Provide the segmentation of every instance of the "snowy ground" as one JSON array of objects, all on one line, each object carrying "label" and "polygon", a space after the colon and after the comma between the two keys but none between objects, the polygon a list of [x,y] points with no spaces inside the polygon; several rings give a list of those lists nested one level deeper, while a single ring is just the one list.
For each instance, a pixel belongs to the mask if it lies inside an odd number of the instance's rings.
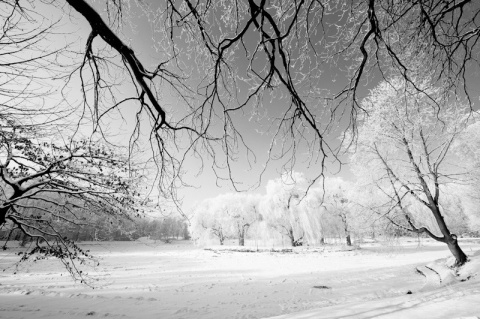
[{"label": "snowy ground", "polygon": [[[461,246],[469,256],[478,255],[454,277],[443,262],[432,262],[450,255],[446,247],[423,239],[420,247],[416,240],[388,246],[364,245],[359,250],[343,251],[329,246],[323,251],[299,249],[291,253],[269,252],[234,252],[216,249],[203,250],[185,242],[177,242],[169,245],[146,242],[84,243],[83,247],[100,257],[100,266],[90,271],[96,289],[73,283],[58,262],[51,260],[22,265],[20,269],[10,267],[16,259],[15,248],[0,253],[0,268],[6,270],[0,273],[0,318],[163,318],[264,318],[276,316],[280,318],[370,318],[374,317],[397,318],[480,318],[480,274],[475,275],[480,269],[480,241],[461,242]],[[460,281],[474,275],[469,281]],[[416,268],[426,275],[421,275]]]}]

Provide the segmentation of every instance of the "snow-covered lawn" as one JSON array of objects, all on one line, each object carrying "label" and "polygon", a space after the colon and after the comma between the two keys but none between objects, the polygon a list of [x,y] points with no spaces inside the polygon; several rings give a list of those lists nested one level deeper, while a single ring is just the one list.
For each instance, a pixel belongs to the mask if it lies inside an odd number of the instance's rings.
[{"label": "snow-covered lawn", "polygon": [[[0,267],[7,270],[0,272],[0,318],[148,318],[262,318],[276,316],[280,318],[370,318],[380,316],[387,318],[441,318],[480,317],[480,247],[480,241],[463,241],[461,246],[469,256],[477,255],[454,278],[444,262],[433,261],[450,256],[445,246],[422,239],[421,246],[415,240],[388,246],[365,244],[358,250],[348,251],[329,246],[314,251],[300,248],[288,253],[274,252],[234,252],[214,247],[210,250],[205,250],[184,242],[161,244],[150,242],[134,242],[82,243],[83,248],[91,250],[100,260],[100,266],[88,271],[96,289],[74,283],[58,262],[53,260],[21,265],[19,270],[11,266],[17,258],[15,248],[0,252]],[[474,277],[463,282],[469,275]]]}]

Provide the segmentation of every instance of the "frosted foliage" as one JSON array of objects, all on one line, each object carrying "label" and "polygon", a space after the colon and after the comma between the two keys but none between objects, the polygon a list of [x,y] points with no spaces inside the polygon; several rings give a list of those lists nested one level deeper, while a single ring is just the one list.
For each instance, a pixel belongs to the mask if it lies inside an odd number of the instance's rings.
[{"label": "frosted foliage", "polygon": [[480,123],[478,114],[475,113],[467,118],[467,122],[468,124],[465,130],[458,135],[454,145],[454,149],[462,164],[465,165],[469,174],[469,179],[462,185],[455,189],[456,194],[462,198],[462,203],[465,213],[468,217],[471,229],[479,231],[480,227],[480,188],[478,187],[480,180]]},{"label": "frosted foliage", "polygon": [[[408,180],[414,180],[416,176],[412,168],[404,144],[405,140],[409,144],[412,154],[419,164],[421,169],[426,169],[427,162],[420,160],[424,155],[424,139],[427,147],[430,151],[432,160],[440,160],[447,155],[452,156],[448,151],[451,140],[465,128],[466,109],[460,105],[453,103],[447,108],[438,109],[438,105],[443,103],[440,96],[435,100],[429,99],[436,96],[435,91],[426,87],[424,91],[429,93],[430,97],[418,93],[398,79],[394,79],[388,82],[381,83],[378,87],[371,91],[369,97],[362,102],[362,107],[367,111],[358,133],[358,147],[352,157],[354,171],[359,175],[372,178],[379,178],[383,173],[383,162],[378,158],[377,150],[382,156],[400,176],[404,176]],[[454,167],[447,161],[442,161],[445,170],[450,170]]]},{"label": "frosted foliage", "polygon": [[363,187],[377,191],[379,200],[369,208],[380,217],[386,217],[392,224],[405,230],[426,232],[440,240],[452,233],[462,234],[468,230],[469,218],[465,212],[465,197],[458,191],[460,187],[471,183],[478,151],[477,114],[469,110],[457,100],[445,100],[437,88],[431,87],[426,80],[420,87],[423,92],[419,92],[403,79],[394,78],[378,85],[360,105],[367,111],[358,129],[355,152],[351,156],[353,170]]},{"label": "frosted foliage", "polygon": [[303,225],[307,220],[301,217],[300,200],[305,194],[307,189],[308,183],[303,174],[293,172],[292,174],[285,174],[280,178],[269,181],[266,186],[266,194],[260,205],[260,209],[263,217],[270,226],[284,236],[288,237],[291,241],[293,246],[295,241],[301,241],[305,234]]},{"label": "frosted foliage", "polygon": [[[455,190],[456,186],[446,186],[441,189],[443,195],[440,199],[440,206],[442,214],[451,232],[457,234],[463,234],[469,231],[468,225],[473,223],[471,222],[465,213],[464,207],[464,203],[462,203],[462,195]],[[442,235],[440,231],[434,217],[424,205],[412,198],[408,198],[403,205],[415,222],[417,227],[427,227],[435,234],[439,236]]]},{"label": "frosted foliage", "polygon": [[463,196],[461,202],[465,215],[467,216],[469,228],[470,231],[475,231],[480,232],[480,209],[479,211],[480,203],[480,199],[469,194]]},{"label": "frosted foliage", "polygon": [[192,236],[198,245],[218,243],[223,244],[223,240],[230,239],[239,239],[240,236],[247,237],[249,228],[256,222],[259,217],[258,207],[260,199],[259,195],[238,193],[230,193],[220,195],[214,198],[205,200],[196,207],[191,218],[191,225],[190,227]]},{"label": "frosted foliage", "polygon": [[221,195],[215,198],[220,206],[225,222],[225,228],[230,237],[240,239],[241,238],[245,239],[248,233],[250,227],[258,218],[259,197],[255,195],[240,193],[233,193]]},{"label": "frosted foliage", "polygon": [[[448,196],[446,204],[443,203],[442,207],[448,218],[453,218],[452,223],[456,223],[456,225],[460,225],[462,231],[480,231],[480,192],[476,183],[468,183],[461,185],[450,185],[444,193]],[[456,213],[461,213],[458,217]],[[457,231],[458,234],[463,232]],[[464,227],[465,223],[468,227]]]},{"label": "frosted foliage", "polygon": [[328,226],[328,222],[326,219],[325,209],[322,205],[323,191],[320,187],[315,187],[310,189],[306,197],[300,204],[300,219],[305,235],[306,242],[310,244],[320,244],[325,237]]},{"label": "frosted foliage", "polygon": [[[384,163],[379,156],[379,153],[397,176],[401,176],[407,183],[415,182],[416,174],[412,167],[407,153],[405,149],[405,142],[409,146],[413,157],[422,171],[428,171],[424,148],[427,147],[430,153],[431,161],[438,161],[445,172],[466,173],[466,168],[451,164],[453,152],[449,152],[452,140],[465,128],[467,109],[453,103],[447,108],[438,109],[437,105],[443,103],[439,96],[436,100],[432,100],[423,94],[415,93],[400,80],[394,79],[388,83],[384,82],[371,92],[368,98],[363,101],[362,106],[368,113],[363,120],[358,132],[358,145],[355,152],[352,156],[353,170],[360,179],[381,180],[385,175]],[[450,177],[446,174],[440,174],[441,182],[446,182]],[[435,91],[425,87],[426,92],[430,93],[430,97],[435,97]],[[427,183],[432,181],[426,173]]]},{"label": "frosted foliage", "polygon": [[374,185],[361,183],[357,181],[356,185],[357,189],[357,195],[355,201],[357,205],[357,209],[359,210],[359,216],[357,221],[358,225],[357,231],[365,237],[369,237],[374,238],[378,236],[392,235],[393,228],[392,228],[388,219],[382,217],[382,212],[383,206],[389,199],[389,197]]},{"label": "frosted foliage", "polygon": [[365,215],[364,210],[360,204],[359,204],[364,196],[364,192],[361,192],[357,185],[353,183],[337,177],[338,178],[327,178],[325,181],[325,190],[324,206],[328,215],[337,219],[342,228],[339,232],[343,234],[343,236],[353,236],[370,229],[368,223],[373,222],[368,220],[368,215]]},{"label": "frosted foliage", "polygon": [[459,155],[470,164],[471,168],[477,170],[476,172],[477,174],[480,167],[480,124],[478,116],[472,116],[469,120],[468,126],[465,129],[458,137],[455,144],[455,148]]},{"label": "frosted foliage", "polygon": [[203,243],[207,241],[212,238],[212,234],[209,230],[209,227],[215,227],[217,222],[214,217],[215,211],[213,207],[213,202],[211,199],[207,199],[198,205],[197,206],[193,213],[193,215],[190,219],[190,232],[193,240],[198,243]]},{"label": "frosted foliage", "polygon": [[303,174],[295,173],[268,181],[266,187],[266,192],[263,196],[243,193],[223,194],[211,199],[208,199],[197,205],[191,219],[191,232],[198,245],[219,245],[219,229],[229,244],[241,244],[239,239],[243,236],[245,246],[281,247],[304,245],[318,245],[326,243],[337,242],[345,243],[345,239],[349,234],[353,242],[355,237],[378,232],[371,229],[375,223],[370,214],[360,205],[365,193],[354,183],[345,181],[340,178],[325,178],[325,184],[317,184],[308,188],[309,183]]},{"label": "frosted foliage", "polygon": [[285,246],[285,241],[281,234],[276,231],[272,229],[266,221],[258,221],[252,225],[249,229],[248,238],[246,242],[246,246],[263,247],[268,247]]}]

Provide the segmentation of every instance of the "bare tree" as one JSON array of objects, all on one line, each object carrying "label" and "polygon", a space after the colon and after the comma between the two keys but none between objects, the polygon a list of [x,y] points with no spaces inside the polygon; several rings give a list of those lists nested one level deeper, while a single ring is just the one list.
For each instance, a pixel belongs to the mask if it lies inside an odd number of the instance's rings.
[{"label": "bare tree", "polygon": [[[362,109],[358,102],[362,97],[362,85],[378,74],[385,78],[392,74],[400,74],[420,91],[415,75],[429,69],[435,82],[445,84],[445,95],[460,91],[469,98],[466,72],[477,67],[478,7],[473,1],[447,1],[433,0],[424,2],[398,3],[377,0],[339,1],[299,1],[294,3],[279,1],[231,1],[216,3],[209,1],[171,1],[150,6],[138,4],[154,27],[165,58],[149,70],[131,47],[114,32],[113,23],[122,25],[125,7],[122,1],[106,1],[108,24],[86,1],[72,1],[66,2],[89,22],[92,30],[86,42],[86,53],[80,72],[91,72],[93,92],[101,93],[107,70],[100,65],[110,63],[101,53],[94,53],[94,39],[100,38],[117,54],[138,94],[128,98],[138,102],[140,113],[146,112],[152,123],[151,134],[156,146],[158,164],[165,189],[174,190],[174,184],[170,176],[177,176],[183,161],[173,154],[168,145],[179,143],[179,132],[190,137],[189,151],[195,151],[199,145],[213,157],[214,169],[221,179],[227,178],[237,187],[232,167],[237,152],[242,148],[248,153],[250,149],[236,125],[235,118],[244,112],[263,113],[273,99],[275,103],[281,103],[281,109],[267,112],[274,118],[274,135],[267,161],[281,157],[285,159],[284,168],[291,170],[297,163],[296,150],[308,148],[311,162],[318,164],[319,174],[312,177],[312,182],[322,176],[326,155],[337,161],[338,145],[324,138],[329,132],[341,133],[348,126],[336,127],[341,119],[355,128],[357,112]],[[174,118],[161,101],[162,84],[177,92],[186,107],[183,117]],[[337,80],[340,85],[324,86],[325,81]]]},{"label": "bare tree", "polygon": [[[303,149],[308,150],[310,166],[317,168],[317,174],[311,176],[311,183],[323,176],[326,155],[338,164],[339,143],[325,138],[329,133],[340,134],[349,127],[355,128],[357,112],[362,109],[358,102],[364,95],[363,84],[398,73],[418,91],[424,93],[416,77],[418,73],[429,72],[435,83],[442,83],[444,95],[460,93],[469,98],[471,94],[467,84],[478,65],[477,60],[479,5],[473,1],[437,0],[403,3],[384,0],[328,1],[306,0],[292,3],[287,1],[186,1],[149,4],[135,2],[104,0],[93,7],[85,1],[47,2],[46,4],[86,20],[91,29],[85,43],[84,56],[77,55],[69,79],[72,85],[79,81],[84,97],[80,105],[92,113],[96,129],[102,131],[109,114],[116,112],[125,105],[135,108],[137,115],[130,145],[132,149],[138,145],[142,132],[148,132],[154,160],[159,173],[157,180],[162,195],[175,198],[177,187],[182,184],[182,166],[188,154],[213,158],[213,169],[220,179],[229,179],[236,188],[239,184],[232,168],[239,151],[251,152],[237,123],[247,111],[261,117],[268,108],[267,116],[273,119],[273,135],[267,161],[283,158],[284,169],[291,170],[297,165],[297,152]],[[152,26],[155,44],[162,48],[157,61],[149,64],[139,58],[138,49],[133,48],[122,34],[122,27],[129,24],[128,5],[138,6]],[[1,2],[11,7],[12,16],[30,19],[23,12],[35,12],[30,3],[10,0]],[[162,100],[169,89],[179,101],[173,109]],[[271,109],[270,104],[278,104],[279,108]],[[333,79],[339,84],[328,85]]]},{"label": "bare tree", "polygon": [[[348,127],[355,129],[358,112],[364,110],[358,102],[365,96],[364,85],[399,74],[416,90],[425,94],[416,75],[429,72],[434,85],[441,84],[445,96],[462,95],[469,98],[476,93],[469,88],[468,81],[472,81],[473,71],[478,69],[480,5],[474,1],[438,0],[399,2],[384,0],[326,1],[311,0],[292,1],[225,1],[220,2],[187,0],[179,2],[168,0],[166,10],[162,8],[154,12],[170,36],[171,47],[178,48],[178,43],[189,43],[196,60],[202,61],[199,72],[207,72],[201,83],[203,98],[202,108],[213,109],[218,104],[225,123],[232,124],[231,118],[235,113],[255,105],[254,111],[269,108],[271,102],[281,108],[271,112],[276,130],[269,154],[271,159],[286,158],[285,168],[290,169],[296,165],[296,153],[304,146],[310,151],[311,161],[323,169],[325,156],[335,159],[339,148],[324,137],[331,132],[340,133]],[[225,146],[229,137],[225,136]],[[240,95],[241,91],[249,93]]]},{"label": "bare tree", "polygon": [[[100,1],[95,8],[83,0],[37,2],[42,4],[84,19],[92,28],[85,40],[84,54],[75,56],[69,79],[71,85],[79,85],[85,97],[80,104],[92,113],[97,130],[103,131],[109,114],[116,112],[124,105],[135,108],[137,116],[130,146],[138,145],[141,133],[148,131],[153,152],[152,157],[157,165],[159,188],[164,196],[175,197],[177,187],[182,184],[181,168],[188,154],[206,155],[213,158],[213,168],[220,179],[228,179],[237,186],[232,166],[240,149],[251,153],[235,120],[248,111],[258,115],[269,109],[268,116],[273,118],[273,139],[266,162],[284,157],[284,168],[291,170],[297,163],[297,151],[308,148],[311,166],[318,168],[317,174],[311,176],[312,183],[323,174],[326,155],[339,165],[337,142],[325,138],[330,133],[340,134],[349,127],[355,128],[357,112],[362,109],[358,102],[364,95],[363,84],[398,73],[418,91],[423,93],[416,74],[428,71],[435,84],[442,84],[444,95],[461,94],[470,99],[471,92],[467,83],[478,68],[479,6],[475,1],[435,0],[400,3],[384,0],[331,1],[305,0],[292,3],[288,1],[185,1],[148,4],[131,1]],[[154,39],[162,51],[151,65],[140,59],[138,52],[123,37],[121,28],[136,21],[129,21],[128,9],[130,5],[138,6],[152,26]],[[31,4],[36,2],[5,0],[1,4],[9,8],[6,26],[19,31],[20,22],[40,20]],[[172,91],[179,101],[172,109],[163,100],[166,90]],[[270,103],[279,104],[279,108],[271,110]],[[40,33],[47,40],[51,33]],[[45,30],[56,25],[54,20]],[[339,84],[328,85],[334,79]],[[18,37],[29,37],[19,32]]]}]

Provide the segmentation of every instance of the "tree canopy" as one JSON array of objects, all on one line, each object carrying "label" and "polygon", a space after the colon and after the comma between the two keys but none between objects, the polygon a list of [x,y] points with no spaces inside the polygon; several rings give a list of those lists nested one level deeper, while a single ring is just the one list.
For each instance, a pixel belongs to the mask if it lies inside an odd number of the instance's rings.
[{"label": "tree canopy", "polygon": [[[425,74],[445,97],[462,96],[472,108],[476,94],[468,83],[475,83],[475,72],[478,68],[479,6],[475,1],[439,0],[400,2],[381,0],[332,1],[327,0],[287,1],[167,1],[163,3],[128,0],[80,1],[21,1],[5,0],[0,3],[5,9],[4,47],[12,48],[2,58],[3,73],[14,77],[19,86],[17,99],[36,88],[25,76],[26,72],[38,74],[35,82],[43,88],[62,88],[64,100],[60,109],[78,108],[93,121],[96,132],[106,132],[112,115],[123,116],[125,107],[132,110],[129,114],[131,150],[150,144],[152,161],[156,163],[158,174],[156,181],[163,196],[175,196],[178,186],[182,185],[182,167],[190,154],[208,161],[219,180],[229,179],[234,187],[240,187],[241,173],[236,173],[234,165],[240,153],[246,153],[249,160],[254,162],[252,143],[244,135],[253,128],[254,120],[245,125],[245,115],[271,127],[256,127],[271,133],[271,144],[264,159],[268,164],[281,158],[284,170],[307,165],[317,171],[309,177],[313,181],[322,176],[326,160],[340,164],[338,135],[349,129],[355,131],[358,115],[364,111],[359,101],[367,95],[366,88],[392,76],[401,76],[416,90],[423,93],[421,85]],[[80,25],[80,32],[68,31],[84,44],[80,47],[60,36],[58,31],[61,25]],[[298,152],[308,153],[307,163],[298,161]],[[37,72],[43,65],[48,67],[50,76]],[[81,92],[81,97],[69,97],[71,91]],[[142,36],[134,39],[137,24]],[[60,78],[67,81],[66,85],[53,80]],[[60,39],[65,45],[53,46]],[[12,108],[14,100],[4,104]]]}]

